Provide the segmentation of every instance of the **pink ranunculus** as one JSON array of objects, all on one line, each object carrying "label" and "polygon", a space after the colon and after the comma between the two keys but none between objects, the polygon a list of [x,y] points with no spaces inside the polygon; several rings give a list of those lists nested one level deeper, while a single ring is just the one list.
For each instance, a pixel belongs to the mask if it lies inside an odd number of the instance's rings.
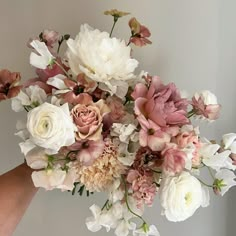
[{"label": "pink ranunculus", "polygon": [[106,102],[111,111],[109,114],[109,115],[113,122],[118,122],[124,117],[125,113],[124,106],[122,102],[122,100],[115,96],[109,96],[106,100]]},{"label": "pink ranunculus", "polygon": [[178,126],[189,123],[187,116],[187,111],[188,101],[180,96],[179,92],[176,87],[173,83],[171,83],[165,86],[161,82],[159,77],[153,76],[149,89],[143,84],[137,84],[133,93],[132,92],[132,96],[135,100],[135,114],[138,116],[143,115],[147,119],[149,119],[161,127]]},{"label": "pink ranunculus", "polygon": [[0,70],[0,101],[7,99],[13,98],[13,97],[17,96],[20,91],[21,87],[19,84],[21,78],[20,73],[14,72],[13,73],[8,70],[4,69],[5,70]]},{"label": "pink ranunculus", "polygon": [[148,39],[151,35],[151,34],[148,28],[143,25],[142,25],[138,22],[136,18],[131,18],[129,22],[129,27],[130,25],[132,35],[129,42],[135,44],[137,46],[141,47],[146,45],[147,44],[151,44],[152,42]]},{"label": "pink ranunculus", "polygon": [[77,80],[76,82],[71,80],[72,79],[64,79],[64,82],[66,86],[71,90],[63,94],[62,95],[62,96],[66,102],[67,102],[74,105],[84,103],[83,101],[86,99],[87,99],[91,98],[89,94],[87,93],[92,92],[93,92],[97,85],[97,83],[86,78],[84,73],[77,75]]},{"label": "pink ranunculus", "polygon": [[173,174],[177,174],[183,171],[183,170],[185,166],[186,153],[178,149],[177,145],[173,144],[169,144],[162,152],[162,157],[163,155],[164,161],[162,167],[164,172],[167,172]]},{"label": "pink ranunculus", "polygon": [[66,148],[70,151],[75,151],[76,153],[75,158],[76,156],[76,159],[82,163],[82,164],[87,166],[92,164],[103,152],[104,148],[104,144],[103,140],[94,141],[92,140],[88,140],[86,141],[80,141],[75,143],[68,147]]},{"label": "pink ranunculus", "polygon": [[54,45],[54,44],[58,42],[59,38],[60,37],[58,32],[51,30],[47,30],[47,29],[43,31],[42,34],[42,38],[45,43],[47,46],[52,48]]},{"label": "pink ranunculus", "polygon": [[131,187],[133,191],[133,196],[137,201],[137,207],[140,209],[143,205],[143,203],[147,204],[148,206],[152,206],[156,193],[156,186],[154,183],[153,176],[147,175],[141,175],[137,170],[133,170],[131,169],[128,173],[127,178],[127,182],[131,184]]},{"label": "pink ranunculus", "polygon": [[79,140],[87,140],[85,139],[94,140],[100,140],[101,138],[102,129],[103,123],[102,124],[103,118],[103,116],[111,110],[108,107],[104,102],[104,100],[100,100],[94,104],[91,100],[89,101],[85,99],[82,103],[76,105],[71,111],[71,115],[75,124],[77,128],[76,135],[76,139]]},{"label": "pink ranunculus", "polygon": [[206,90],[199,93],[195,93],[195,94],[192,99],[192,103],[194,114],[204,117],[210,120],[216,120],[219,116],[220,111],[221,107],[217,102],[217,99],[215,95],[209,91],[207,90]]}]

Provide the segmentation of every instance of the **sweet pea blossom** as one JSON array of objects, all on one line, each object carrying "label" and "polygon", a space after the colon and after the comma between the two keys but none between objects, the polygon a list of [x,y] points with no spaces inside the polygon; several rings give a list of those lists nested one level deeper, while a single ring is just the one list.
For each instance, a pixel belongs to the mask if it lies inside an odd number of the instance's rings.
[{"label": "sweet pea blossom", "polygon": [[235,173],[227,169],[223,169],[216,173],[215,177],[216,179],[214,183],[215,185],[215,189],[214,189],[216,193],[220,194],[222,197],[231,187],[236,186],[236,178]]},{"label": "sweet pea blossom", "polygon": [[29,166],[33,169],[43,169],[47,167],[48,165],[48,157],[45,151],[46,150],[38,147],[35,147],[35,148],[28,152],[25,157],[28,166]]},{"label": "sweet pea blossom", "polygon": [[20,78],[20,73],[14,72],[13,73],[7,70],[0,70],[0,101],[7,99],[13,98],[19,94],[21,87],[19,84],[21,77]]},{"label": "sweet pea blossom", "polygon": [[145,229],[142,227],[136,230],[134,230],[133,235],[134,236],[160,236],[160,234],[157,229],[156,226],[152,225],[148,226],[148,229]]},{"label": "sweet pea blossom", "polygon": [[52,48],[54,45],[54,44],[58,42],[60,35],[59,37],[59,33],[53,30],[51,30],[45,29],[41,34],[42,39],[48,47]]},{"label": "sweet pea blossom", "polygon": [[40,42],[39,40],[34,40],[29,44],[36,50],[37,54],[35,52],[31,52],[30,57],[30,64],[35,67],[41,69],[45,69],[52,63],[55,58],[48,49],[48,48],[44,42]]},{"label": "sweet pea blossom", "polygon": [[194,114],[204,117],[209,120],[216,120],[219,116],[219,114],[221,106],[218,104],[216,96],[214,94],[207,90],[204,90],[199,93],[195,93],[192,99],[192,103]]}]

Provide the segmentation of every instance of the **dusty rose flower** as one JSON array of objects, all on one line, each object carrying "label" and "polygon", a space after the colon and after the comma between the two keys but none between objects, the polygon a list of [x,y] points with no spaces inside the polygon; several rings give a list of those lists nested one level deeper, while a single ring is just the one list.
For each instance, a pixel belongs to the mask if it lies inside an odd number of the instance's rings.
[{"label": "dusty rose flower", "polygon": [[84,98],[85,99],[87,99],[88,95],[90,97],[87,93],[90,93],[94,91],[97,85],[97,83],[87,78],[86,78],[85,74],[82,73],[77,76],[76,82],[71,80],[72,79],[65,79],[64,82],[65,84],[71,91],[64,93],[62,96],[66,102],[76,105],[76,104],[83,103]]},{"label": "dusty rose flower", "polygon": [[206,90],[199,93],[195,93],[195,94],[192,99],[193,112],[197,115],[202,116],[210,120],[216,120],[219,116],[219,114],[221,107],[217,102],[217,99],[215,95],[209,91]]},{"label": "dusty rose flower", "polygon": [[168,127],[169,125],[174,126],[178,126],[189,123],[187,116],[187,112],[188,100],[181,98],[180,94],[175,85],[175,84],[171,83],[167,85],[163,85],[159,77],[155,76],[152,79],[149,89],[144,84],[140,83],[136,85],[132,96],[135,100],[135,114],[138,116],[143,115],[147,119],[149,119],[161,127]]},{"label": "dusty rose flower", "polygon": [[88,141],[83,141],[77,142],[66,148],[70,151],[74,151],[76,159],[82,163],[82,164],[87,166],[92,164],[102,153],[104,149],[104,144],[103,140],[94,141],[92,140],[86,140]]},{"label": "dusty rose flower", "polygon": [[55,31],[51,30],[47,30],[47,29],[43,31],[40,36],[47,46],[52,48],[54,44],[58,42],[59,38],[59,33]]},{"label": "dusty rose flower", "polygon": [[164,171],[173,174],[177,174],[183,171],[183,170],[185,166],[186,153],[177,148],[177,145],[171,144],[173,145],[167,145],[167,146],[162,152],[162,156],[164,157],[164,161],[162,167]]},{"label": "dusty rose flower", "polygon": [[123,106],[122,100],[117,97],[113,96],[109,96],[106,100],[106,102],[111,111],[109,114],[109,115],[111,118],[113,122],[117,122],[121,120],[124,115],[126,114],[124,108],[124,104]]},{"label": "dusty rose flower", "polygon": [[151,34],[148,28],[143,25],[142,25],[138,22],[136,18],[131,18],[129,22],[129,27],[130,25],[132,35],[129,42],[141,47],[146,45],[147,44],[151,44],[152,42],[148,39],[147,38],[151,36]]},{"label": "dusty rose flower", "polygon": [[45,94],[50,94],[52,91],[53,87],[49,85],[44,82],[39,78],[31,78],[33,79],[26,80],[23,85],[25,88],[29,88],[28,87],[37,85],[47,93]]},{"label": "dusty rose flower", "polygon": [[131,184],[131,189],[132,187],[133,192],[132,196],[137,200],[137,206],[140,210],[145,202],[148,206],[152,206],[156,193],[156,185],[153,183],[154,181],[152,176],[142,175],[137,171],[135,170],[130,170],[127,176],[127,182]]},{"label": "dusty rose flower", "polygon": [[102,128],[103,124],[102,122],[103,120],[103,116],[110,111],[108,107],[104,102],[104,100],[99,100],[98,102],[94,103],[92,101],[84,100],[82,104],[77,104],[71,111],[71,115],[75,124],[77,128],[76,137],[77,140],[83,140],[87,139],[96,141],[101,139]]},{"label": "dusty rose flower", "polygon": [[108,190],[112,185],[116,179],[116,178],[120,178],[121,174],[125,173],[124,172],[124,166],[119,162],[118,157],[118,153],[117,149],[113,143],[108,139],[103,142],[105,142],[105,146],[102,154],[96,159],[92,165],[88,166],[83,166],[79,171],[79,181],[83,184],[85,185],[86,189],[92,192],[95,191],[100,192]]},{"label": "dusty rose flower", "polygon": [[13,73],[8,70],[4,69],[5,70],[0,70],[0,101],[7,99],[13,98],[13,97],[17,96],[20,91],[21,87],[20,85],[19,87],[19,82],[21,78],[20,75],[20,73],[14,72]]}]

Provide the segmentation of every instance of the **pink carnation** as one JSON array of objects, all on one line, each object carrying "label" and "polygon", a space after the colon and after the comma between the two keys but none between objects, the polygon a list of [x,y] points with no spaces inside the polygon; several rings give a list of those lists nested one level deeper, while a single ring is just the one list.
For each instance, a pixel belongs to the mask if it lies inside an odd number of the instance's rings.
[{"label": "pink carnation", "polygon": [[151,176],[141,175],[138,171],[134,170],[130,170],[128,174],[127,179],[128,183],[132,184],[131,187],[133,191],[133,196],[137,201],[137,206],[138,208],[142,208],[143,204],[144,203],[148,205],[148,206],[152,206],[156,193],[156,185],[152,182],[154,182],[153,178]]}]

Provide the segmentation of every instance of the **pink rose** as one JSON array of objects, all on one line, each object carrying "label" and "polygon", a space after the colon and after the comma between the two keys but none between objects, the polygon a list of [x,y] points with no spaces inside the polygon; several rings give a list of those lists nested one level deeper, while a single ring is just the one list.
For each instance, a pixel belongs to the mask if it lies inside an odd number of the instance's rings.
[{"label": "pink rose", "polygon": [[185,166],[186,153],[182,151],[177,148],[177,145],[171,144],[173,145],[167,145],[167,146],[162,152],[162,156],[164,157],[164,161],[162,166],[164,171],[172,174],[176,174],[182,172]]},{"label": "pink rose", "polygon": [[79,140],[83,140],[87,139],[96,141],[101,139],[102,127],[103,125],[102,120],[103,122],[103,117],[106,113],[110,111],[108,107],[104,102],[104,100],[100,100],[94,104],[91,100],[89,101],[85,99],[82,104],[77,104],[71,111],[71,115],[75,124],[77,128],[76,135],[76,139]]},{"label": "pink rose", "polygon": [[221,107],[217,102],[217,99],[215,95],[209,91],[207,90],[206,90],[199,93],[195,93],[195,94],[192,99],[193,113],[194,114],[205,117],[206,118],[210,120],[216,120],[219,116],[220,111]]},{"label": "pink rose", "polygon": [[20,91],[21,87],[19,84],[21,78],[19,73],[14,72],[12,73],[9,71],[5,69],[6,70],[0,70],[0,101],[7,99],[13,98],[13,97],[17,96]]}]

